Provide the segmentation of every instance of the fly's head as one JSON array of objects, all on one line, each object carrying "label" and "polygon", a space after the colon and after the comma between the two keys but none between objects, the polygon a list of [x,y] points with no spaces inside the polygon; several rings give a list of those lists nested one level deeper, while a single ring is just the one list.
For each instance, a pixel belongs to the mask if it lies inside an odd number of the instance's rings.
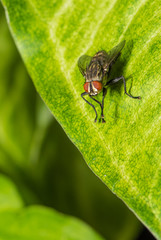
[{"label": "fly's head", "polygon": [[95,61],[93,63],[92,61],[88,68],[86,72],[86,77],[85,75],[86,81],[84,85],[84,88],[85,92],[89,93],[89,95],[93,95],[94,96],[101,92],[103,87],[102,85],[103,73],[101,65],[100,66],[99,62]]},{"label": "fly's head", "polygon": [[84,87],[85,92],[89,93],[89,95],[94,96],[101,92],[102,90],[102,83],[99,81],[92,81],[90,82],[85,82]]}]

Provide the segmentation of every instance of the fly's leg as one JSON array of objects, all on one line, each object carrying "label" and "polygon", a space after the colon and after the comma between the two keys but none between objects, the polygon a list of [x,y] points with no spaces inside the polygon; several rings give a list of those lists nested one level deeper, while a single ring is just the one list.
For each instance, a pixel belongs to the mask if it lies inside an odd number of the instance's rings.
[{"label": "fly's leg", "polygon": [[[102,110],[102,106],[101,103],[90,95],[89,96],[89,97],[100,105],[100,106]],[[95,122],[96,122],[96,121],[95,120]]]},{"label": "fly's leg", "polygon": [[[94,105],[87,101],[84,97],[85,95],[89,95],[91,97],[87,92],[85,92],[81,94],[81,96],[85,101],[87,103],[91,106],[92,106],[93,110],[94,109],[96,116],[94,122],[98,121],[97,120],[97,116],[98,118],[97,112],[94,106]],[[91,98],[94,100],[96,99]]]},{"label": "fly's leg", "polygon": [[103,88],[103,94],[101,108],[101,115],[102,123],[103,123],[107,122],[104,120],[104,116],[103,112],[104,108],[104,99],[106,95],[107,91],[107,89],[105,88]]},{"label": "fly's leg", "polygon": [[91,96],[89,95],[91,99],[92,99],[100,105],[101,109],[101,115],[102,123],[105,123],[103,111],[104,107],[104,99],[107,92],[107,89],[105,88],[103,88],[103,94],[102,103],[101,103],[97,100]]},{"label": "fly's leg", "polygon": [[90,95],[88,96],[100,105],[100,108],[102,106],[101,103]]},{"label": "fly's leg", "polygon": [[137,99],[142,99],[140,98],[142,97],[138,96],[135,97],[127,93],[126,88],[126,82],[124,77],[122,75],[121,77],[113,79],[108,82],[107,82],[106,86],[109,85],[116,83],[121,80],[123,80],[124,86],[124,88],[125,94],[132,98]]}]

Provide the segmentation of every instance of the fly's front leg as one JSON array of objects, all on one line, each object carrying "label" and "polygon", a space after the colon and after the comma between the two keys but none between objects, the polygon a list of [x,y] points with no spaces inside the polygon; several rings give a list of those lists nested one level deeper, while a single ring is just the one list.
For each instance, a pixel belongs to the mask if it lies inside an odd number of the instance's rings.
[{"label": "fly's front leg", "polygon": [[[89,97],[99,104],[101,108],[101,112],[102,110],[102,104],[97,100],[90,95],[89,96]],[[100,115],[102,116],[102,114]],[[103,117],[101,117],[101,118],[102,118]]]},{"label": "fly's front leg", "polygon": [[101,103],[90,95],[89,96],[89,97],[100,105],[101,108]]},{"label": "fly's front leg", "polygon": [[124,86],[124,88],[125,94],[132,98],[137,99],[142,99],[140,98],[142,97],[138,96],[135,97],[127,93],[126,88],[126,82],[124,77],[122,75],[121,77],[113,79],[106,83],[108,84],[105,85],[110,85],[116,83],[121,80],[123,80]]},{"label": "fly's front leg", "polygon": [[[95,119],[95,123],[97,120],[97,116],[98,118],[97,112],[94,106],[94,105],[87,101],[84,97],[85,95],[89,95],[90,96],[87,92],[85,92],[81,94],[81,96],[85,102],[89,104],[91,107],[92,105],[92,107],[94,110],[96,115]],[[94,99],[93,98],[93,100],[94,100]]]},{"label": "fly's front leg", "polygon": [[104,99],[107,92],[107,89],[105,88],[103,88],[103,94],[102,103],[101,103],[97,100],[91,96],[89,94],[89,97],[99,104],[101,108],[101,115],[102,123],[105,123],[103,111],[104,107]]}]

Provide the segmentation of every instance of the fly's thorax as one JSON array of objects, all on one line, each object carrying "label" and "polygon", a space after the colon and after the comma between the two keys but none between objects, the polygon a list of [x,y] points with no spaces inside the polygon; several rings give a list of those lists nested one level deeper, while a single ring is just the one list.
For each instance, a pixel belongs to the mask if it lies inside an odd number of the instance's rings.
[{"label": "fly's thorax", "polygon": [[91,62],[86,72],[86,82],[97,81],[101,81],[103,76],[103,71],[102,67],[98,61],[91,61]]},{"label": "fly's thorax", "polygon": [[87,82],[84,84],[84,88],[85,92],[89,93],[89,95],[93,95],[94,96],[98,94],[102,91],[103,87],[102,82],[100,81],[90,81],[92,82]]}]

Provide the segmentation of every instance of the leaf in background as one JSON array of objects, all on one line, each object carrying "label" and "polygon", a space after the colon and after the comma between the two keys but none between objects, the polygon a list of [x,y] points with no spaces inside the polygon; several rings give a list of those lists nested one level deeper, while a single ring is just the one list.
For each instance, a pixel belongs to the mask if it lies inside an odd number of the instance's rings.
[{"label": "leaf in background", "polygon": [[[23,204],[23,203],[15,186],[10,180],[1,174],[0,177],[0,212],[12,209],[16,210],[17,209],[22,208]],[[1,219],[3,219],[2,217]],[[2,221],[1,222],[2,224]]]},{"label": "leaf in background", "polygon": [[44,207],[33,206],[35,207],[30,207],[14,212],[0,212],[0,218],[3,218],[3,222],[0,225],[0,238],[4,240],[16,239],[17,240],[37,240],[35,239],[44,240],[56,240],[60,239],[67,240],[85,240],[83,239],[99,240],[104,239],[95,232],[87,225],[81,221],[77,219],[72,217],[66,216],[55,211]]},{"label": "leaf in background", "polygon": [[[35,137],[39,138],[39,145],[46,132],[46,128],[49,124],[51,117],[48,110],[44,106],[38,97],[31,81],[22,62],[8,30],[4,13],[2,6],[0,4],[0,87],[0,152],[0,171],[10,176],[18,184],[21,189],[21,192],[24,196],[26,202],[38,202],[35,192],[33,181],[34,177],[27,173],[30,167],[30,161],[35,153],[33,151],[33,145],[35,145]],[[38,140],[36,150],[38,151]],[[44,117],[40,116],[44,114]]]},{"label": "leaf in background", "polygon": [[[6,8],[8,19],[14,38],[39,93],[72,140],[82,153],[91,169],[129,206],[157,237],[161,239],[161,191],[160,187],[161,179],[160,157],[161,150],[160,145],[161,139],[160,120],[160,85],[160,55],[161,43],[160,39],[161,13],[159,0],[152,1],[148,0],[132,1],[128,0],[104,1],[49,1],[42,2],[35,0],[31,1],[23,0],[2,0]],[[124,38],[127,42],[121,58],[116,66],[115,76],[124,75],[127,80],[127,89],[131,87],[131,93],[142,97],[141,102],[124,96],[123,84],[118,84],[116,88],[109,89],[105,102],[105,109],[106,125],[93,123],[94,115],[92,110],[81,98],[83,79],[77,68],[77,60],[83,54],[93,55],[96,51],[103,48],[109,50]]]},{"label": "leaf in background", "polygon": [[0,170],[11,178],[15,183],[25,203],[29,204],[40,203],[51,207],[67,214],[73,215],[82,219],[89,224],[106,238],[114,240],[126,240],[133,239],[137,236],[140,229],[140,225],[136,218],[121,201],[108,190],[104,184],[92,173],[83,160],[81,155],[65,134],[59,124],[53,118],[51,122],[51,115],[45,105],[36,93],[32,84],[21,61],[7,27],[2,9],[0,4],[0,96],[0,113],[1,117],[0,122]]},{"label": "leaf in background", "polygon": [[103,239],[97,234],[87,225],[73,217],[66,216],[55,211],[51,209],[39,206],[36,206],[28,208],[23,208],[22,201],[13,183],[1,174],[0,176],[0,220],[1,218],[0,227],[0,239],[5,240],[18,239],[22,240],[25,239],[46,239],[44,240],[53,239],[65,239],[76,240],[93,239],[91,240]]}]

